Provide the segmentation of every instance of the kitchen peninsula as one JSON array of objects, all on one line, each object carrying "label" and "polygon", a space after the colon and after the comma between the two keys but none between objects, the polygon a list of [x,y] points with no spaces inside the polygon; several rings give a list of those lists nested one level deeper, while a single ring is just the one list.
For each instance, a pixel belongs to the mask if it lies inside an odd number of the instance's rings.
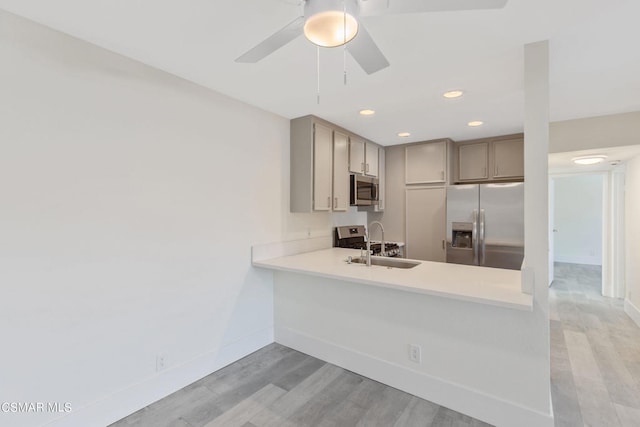
[{"label": "kitchen peninsula", "polygon": [[515,309],[532,311],[532,297],[521,292],[520,271],[416,260],[419,264],[412,268],[399,268],[351,263],[346,262],[348,257],[356,258],[361,254],[357,249],[331,248],[312,252],[252,262],[254,266],[282,271],[306,274],[333,280],[340,280],[392,289],[406,292],[423,294]]},{"label": "kitchen peninsula", "polygon": [[330,237],[302,241],[253,248],[253,266],[273,270],[275,341],[407,392],[495,425],[539,426],[550,425],[548,417],[535,409],[535,394],[522,389],[535,373],[537,361],[528,339],[533,329],[533,297],[521,292],[520,271],[422,261],[414,268],[389,268],[382,266],[347,263],[347,257],[358,258],[360,250],[331,247]]}]

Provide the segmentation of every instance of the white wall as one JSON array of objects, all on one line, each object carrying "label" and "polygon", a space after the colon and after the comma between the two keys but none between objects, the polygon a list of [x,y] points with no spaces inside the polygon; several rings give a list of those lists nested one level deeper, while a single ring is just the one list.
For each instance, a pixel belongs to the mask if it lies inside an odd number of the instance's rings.
[{"label": "white wall", "polygon": [[[0,402],[70,402],[73,410],[61,425],[103,426],[266,344],[273,340],[272,275],[250,267],[250,248],[253,243],[329,233],[333,220],[329,215],[288,214],[289,121],[120,56],[0,11],[0,237],[0,335],[3,341],[0,369]],[[45,413],[0,414],[0,425],[34,426],[65,414]],[[156,373],[156,354],[166,355],[167,370]]]},{"label": "white wall", "polygon": [[[549,410],[549,390],[542,387],[548,374],[544,364],[544,349],[538,345],[539,330],[534,313],[360,284],[286,272],[277,272],[275,283],[275,309],[276,341],[428,400],[498,426],[542,427],[554,425]],[[409,343],[422,346],[422,362],[418,364],[409,360]]]},{"label": "white wall", "polygon": [[625,195],[625,202],[626,246],[625,250],[626,254],[625,278],[626,288],[625,310],[636,322],[640,327],[640,224],[638,220],[640,217],[640,155],[627,162],[625,184],[626,182]]},{"label": "white wall", "polygon": [[554,261],[561,262],[583,264],[602,265],[602,256],[603,244],[602,240],[603,204],[603,185],[604,177],[601,173],[592,175],[580,175],[560,177],[555,178],[554,227],[557,231],[554,235]]}]

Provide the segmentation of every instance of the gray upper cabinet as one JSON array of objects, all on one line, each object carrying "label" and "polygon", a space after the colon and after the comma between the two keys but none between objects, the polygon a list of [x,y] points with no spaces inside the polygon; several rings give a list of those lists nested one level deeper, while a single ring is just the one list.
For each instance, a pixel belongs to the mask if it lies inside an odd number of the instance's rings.
[{"label": "gray upper cabinet", "polygon": [[349,148],[349,172],[354,173],[364,174],[366,168],[365,159],[365,141],[362,139],[356,137],[352,137],[350,141]]},{"label": "gray upper cabinet", "polygon": [[386,155],[384,147],[378,147],[378,153],[379,183],[378,194],[379,198],[378,203],[374,208],[374,211],[379,212],[384,211],[385,207],[386,197]]},{"label": "gray upper cabinet", "polygon": [[517,134],[456,143],[453,163],[454,169],[454,181],[459,183],[470,182],[486,182],[524,180],[524,139],[522,134]]},{"label": "gray upper cabinet", "polygon": [[371,142],[365,142],[365,174],[374,177],[379,177],[379,146]]},{"label": "gray upper cabinet", "polygon": [[489,142],[461,145],[458,148],[458,159],[459,181],[468,181],[485,180],[489,178],[488,174],[489,152]]},{"label": "gray upper cabinet", "polygon": [[334,204],[333,195],[333,129],[325,123],[317,120],[312,115],[290,120],[290,212],[331,211]]},{"label": "gray upper cabinet", "polygon": [[493,141],[493,158],[494,162],[492,171],[494,179],[520,178],[524,177],[524,142],[523,138],[513,138]]},{"label": "gray upper cabinet", "polygon": [[317,117],[309,115],[291,120],[290,125],[290,212],[348,211],[350,203],[349,173],[350,165],[350,142],[355,140],[361,143],[363,155],[363,171],[367,171],[367,161],[364,156],[366,149],[370,149],[368,158],[375,159],[375,169],[373,169],[370,161],[368,170],[378,172],[378,145],[367,143],[362,139],[339,127]]},{"label": "gray upper cabinet", "polygon": [[442,184],[446,183],[447,173],[447,140],[440,140],[442,141],[429,142],[405,146],[405,162],[406,166],[405,173],[405,184]]},{"label": "gray upper cabinet", "polygon": [[338,131],[334,131],[333,136],[333,211],[347,211],[349,207],[349,173],[348,169],[349,155],[349,139],[347,135]]},{"label": "gray upper cabinet", "polygon": [[314,173],[313,188],[313,211],[330,211],[333,205],[332,194],[332,172],[333,136],[331,128],[315,123],[314,126],[314,154],[313,169]]},{"label": "gray upper cabinet", "polygon": [[362,174],[374,177],[378,177],[379,173],[378,157],[378,152],[379,146],[371,142],[366,141],[361,138],[354,136],[352,136],[350,140],[349,157],[349,170],[351,173]]}]

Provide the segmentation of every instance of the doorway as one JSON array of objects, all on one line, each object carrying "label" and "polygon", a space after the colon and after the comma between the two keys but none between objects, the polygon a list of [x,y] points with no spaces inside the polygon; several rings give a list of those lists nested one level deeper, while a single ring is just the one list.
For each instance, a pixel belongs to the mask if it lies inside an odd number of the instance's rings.
[{"label": "doorway", "polygon": [[604,218],[603,197],[603,190],[604,178],[603,174],[585,174],[556,177],[554,181],[554,261],[563,263],[580,264],[603,266],[603,222]]},{"label": "doorway", "polygon": [[609,297],[624,298],[624,243],[624,223],[623,219],[624,207],[624,186],[623,171],[607,171],[588,173],[571,173],[551,175],[549,184],[550,230],[549,250],[550,262],[550,285],[553,279],[551,269],[554,262],[589,266],[601,270],[602,281],[601,295]]},{"label": "doorway", "polygon": [[[555,280],[549,291],[550,345],[551,362],[550,369],[552,402],[556,423],[570,425],[598,425],[617,426],[636,425],[639,416],[640,390],[636,386],[630,373],[640,362],[640,353],[630,350],[630,344],[640,339],[640,329],[627,314],[624,297],[624,168],[599,173],[554,175],[549,178],[550,226],[555,219],[552,246],[556,253],[555,260],[560,261],[556,266]],[[590,363],[573,363],[577,360]]]}]

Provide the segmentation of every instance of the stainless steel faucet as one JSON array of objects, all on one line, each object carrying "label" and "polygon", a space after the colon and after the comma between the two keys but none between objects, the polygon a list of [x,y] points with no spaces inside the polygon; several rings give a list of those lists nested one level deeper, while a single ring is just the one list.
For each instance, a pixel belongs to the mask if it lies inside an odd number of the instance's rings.
[{"label": "stainless steel faucet", "polygon": [[371,252],[370,243],[371,245],[370,236],[370,231],[371,227],[375,224],[379,225],[381,232],[381,256],[385,256],[385,247],[384,232],[384,228],[381,222],[377,221],[372,221],[374,222],[370,223],[366,231],[367,247],[367,260],[366,265],[371,267]]}]

